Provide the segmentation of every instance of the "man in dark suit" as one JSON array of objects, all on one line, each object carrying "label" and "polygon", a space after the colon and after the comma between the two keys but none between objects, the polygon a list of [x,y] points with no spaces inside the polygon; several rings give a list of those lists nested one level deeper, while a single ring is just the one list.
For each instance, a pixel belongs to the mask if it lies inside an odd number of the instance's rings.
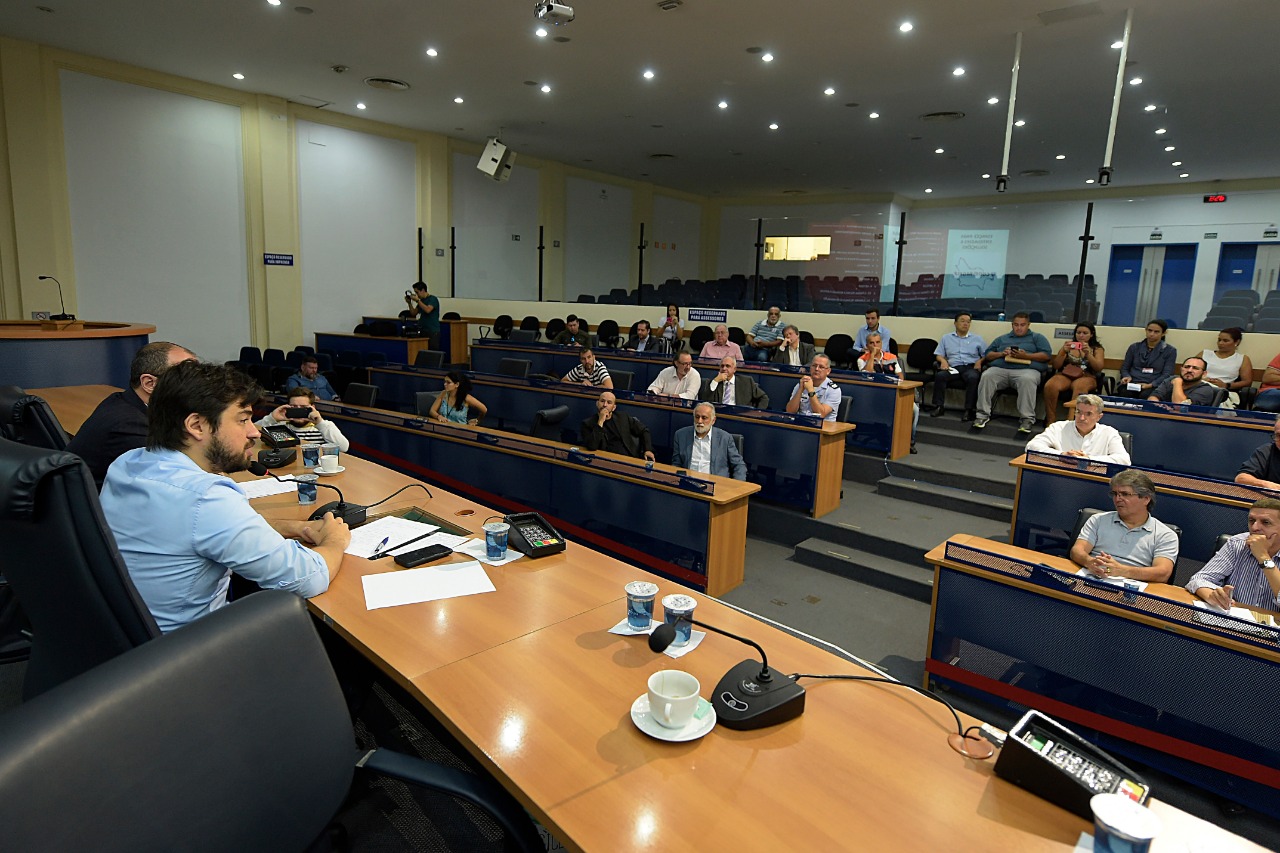
[{"label": "man in dark suit", "polygon": [[704,402],[697,405],[694,410],[694,425],[677,430],[674,436],[672,464],[680,468],[741,480],[746,480],[747,468],[732,436],[722,430],[713,427],[716,418],[713,404]]},{"label": "man in dark suit", "polygon": [[616,396],[610,391],[603,391],[597,401],[597,415],[585,419],[580,426],[580,446],[588,450],[603,450],[654,462],[650,432],[642,422],[616,410]]},{"label": "man in dark suit", "polygon": [[769,398],[752,377],[747,375],[736,376],[737,360],[732,356],[724,356],[720,362],[720,372],[702,385],[699,395],[700,400],[717,404],[753,407],[759,409],[768,409]]},{"label": "man in dark suit", "polygon": [[787,325],[783,333],[783,343],[775,349],[770,361],[777,364],[791,365],[805,367],[811,361],[815,354],[815,345],[800,340],[798,327],[791,325]]},{"label": "man in dark suit", "polygon": [[635,334],[628,338],[623,348],[644,352],[670,353],[669,342],[661,337],[651,335],[651,327],[649,321],[641,319],[635,325]]}]

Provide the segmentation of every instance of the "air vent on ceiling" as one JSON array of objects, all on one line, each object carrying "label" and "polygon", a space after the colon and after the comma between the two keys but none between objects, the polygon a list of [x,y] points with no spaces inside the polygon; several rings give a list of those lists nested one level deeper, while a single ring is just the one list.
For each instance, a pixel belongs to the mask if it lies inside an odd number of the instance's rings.
[{"label": "air vent on ceiling", "polygon": [[330,105],[332,102],[327,100],[308,96],[294,96],[289,99],[291,102],[311,107],[318,109],[322,109]]},{"label": "air vent on ceiling", "polygon": [[364,83],[372,88],[390,91],[404,91],[410,88],[408,83],[394,78],[380,77],[366,77]]},{"label": "air vent on ceiling", "polygon": [[1098,2],[1091,2],[1037,13],[1037,17],[1044,26],[1048,26],[1103,14],[1102,4]]},{"label": "air vent on ceiling", "polygon": [[663,153],[651,153],[648,157],[652,160],[662,160],[675,159],[675,155],[670,153]]},{"label": "air vent on ceiling", "polygon": [[673,10],[683,5],[683,0],[658,0],[657,4],[659,8],[665,11]]},{"label": "air vent on ceiling", "polygon": [[921,120],[928,122],[941,123],[957,121],[965,117],[965,113],[957,111],[944,111],[940,112],[927,113],[920,116]]},{"label": "air vent on ceiling", "polygon": [[782,195],[792,195],[790,196],[807,194],[807,190],[792,189],[782,190]]}]

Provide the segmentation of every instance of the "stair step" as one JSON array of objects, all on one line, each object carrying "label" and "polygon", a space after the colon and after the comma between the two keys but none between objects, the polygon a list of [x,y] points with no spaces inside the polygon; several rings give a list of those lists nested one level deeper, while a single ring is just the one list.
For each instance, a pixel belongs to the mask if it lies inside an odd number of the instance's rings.
[{"label": "stair step", "polygon": [[[972,429],[972,423],[964,424],[964,430],[938,424],[937,419],[927,418],[933,423],[927,423],[921,419],[915,442],[998,456],[1011,459],[1026,450],[1030,435],[1018,435],[1018,421],[1004,418],[993,418],[984,429]],[[1041,432],[1038,426],[1034,432]]]},{"label": "stair step", "polygon": [[932,602],[933,572],[921,561],[917,564],[904,563],[881,555],[852,548],[847,545],[813,537],[796,544],[793,560],[859,582],[927,603]]},{"label": "stair step", "polygon": [[973,491],[1011,499],[1015,493],[1017,472],[1008,462],[1017,456],[1001,446],[994,453],[978,453],[921,441],[918,445],[918,453],[894,461],[882,466],[877,481],[886,475],[900,477],[968,491]]},{"label": "stair step", "polygon": [[1013,507],[1012,497],[1006,497],[969,489],[965,489],[897,476],[882,478],[877,484],[877,494],[929,506],[945,508],[996,521],[1011,522]]}]

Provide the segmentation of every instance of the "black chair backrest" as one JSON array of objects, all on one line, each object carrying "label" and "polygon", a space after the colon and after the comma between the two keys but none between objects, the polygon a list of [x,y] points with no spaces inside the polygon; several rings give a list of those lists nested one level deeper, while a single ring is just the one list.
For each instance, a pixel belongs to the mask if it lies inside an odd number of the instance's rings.
[{"label": "black chair backrest", "polygon": [[499,363],[497,372],[500,374],[521,378],[527,377],[532,364],[530,360],[524,359],[506,358],[502,358]]},{"label": "black chair backrest", "polygon": [[1132,434],[1128,432],[1118,432],[1122,440],[1122,444],[1126,452],[1132,456],[1133,440]]},{"label": "black chair backrest", "polygon": [[613,386],[614,390],[631,391],[634,379],[634,373],[630,371],[615,370],[610,372],[610,376],[613,382]]},{"label": "black chair backrest", "polygon": [[556,441],[561,440],[561,430],[559,426],[566,418],[571,410],[566,404],[555,407],[536,411],[530,435]]},{"label": "black chair backrest", "polygon": [[1070,545],[1074,545],[1075,541],[1079,539],[1081,531],[1089,518],[1106,512],[1106,510],[1089,507],[1079,509],[1074,525],[1070,541]]},{"label": "black chair backrest", "polygon": [[348,383],[342,396],[344,402],[359,406],[371,407],[375,406],[378,390],[377,386],[358,382]]},{"label": "black chair backrest", "polygon": [[269,348],[263,351],[263,362],[275,366],[283,366],[287,364],[284,351],[278,348]]},{"label": "black chair backrest", "polygon": [[74,454],[26,446],[0,439],[0,541],[0,574],[7,579],[32,625],[33,640],[23,693],[32,697],[160,634],[157,625],[133,585],[100,506],[96,485],[86,465]]},{"label": "black chair backrest", "polygon": [[546,336],[548,340],[553,340],[560,332],[564,331],[566,325],[564,320],[560,318],[554,318],[548,321],[546,328]]},{"label": "black chair backrest", "polygon": [[729,433],[734,442],[740,456],[744,456],[744,437],[742,434],[734,433]]},{"label": "black chair backrest", "polygon": [[928,338],[918,338],[911,343],[906,356],[906,363],[908,368],[919,371],[927,371],[933,367],[935,358],[934,353],[938,346],[938,341]]},{"label": "black chair backrest", "polygon": [[541,337],[541,322],[536,316],[528,315],[522,319],[519,329],[525,331],[532,331],[538,334],[535,340]]},{"label": "black chair backrest", "polygon": [[392,320],[381,319],[369,324],[369,334],[375,336],[388,337],[392,337],[396,336],[398,331],[396,325]]},{"label": "black chair backrest", "polygon": [[259,348],[255,346],[244,346],[240,348],[239,361],[247,364],[262,362],[262,354]]},{"label": "black chair backrest", "polygon": [[513,342],[528,343],[535,343],[538,339],[539,333],[533,330],[513,329],[509,332],[508,339]]},{"label": "black chair backrest", "polygon": [[461,320],[459,313],[455,311],[451,311],[443,314],[441,319],[449,321],[456,321]]},{"label": "black chair backrest", "polygon": [[1,386],[0,391],[0,435],[29,446],[54,450],[65,450],[69,440],[52,410],[42,398],[27,393],[19,386]]},{"label": "black chair backrest", "polygon": [[415,392],[415,411],[418,416],[425,417],[429,415],[432,406],[437,396],[437,392],[425,391]]},{"label": "black chair backrest", "polygon": [[514,326],[513,318],[509,315],[504,314],[496,317],[494,321],[492,329],[495,336],[500,339],[508,339]]},{"label": "black chair backrest", "polygon": [[352,733],[344,699],[302,600],[284,591],[266,591],[227,606],[158,642],[146,644],[7,714],[0,735],[0,803],[6,846],[16,850],[170,849],[180,837],[189,850],[302,850],[319,836],[348,793],[354,772]]},{"label": "black chair backrest", "polygon": [[298,345],[294,347],[294,351],[307,354],[312,355],[316,354],[316,350],[313,347],[305,345]]},{"label": "black chair backrest", "polygon": [[736,343],[741,347],[746,345],[745,331],[741,327],[733,326],[728,328],[728,336],[730,341]]},{"label": "black chair backrest", "polygon": [[361,334],[366,335],[371,334],[370,327],[368,324],[360,323],[353,328],[353,334]]},{"label": "black chair backrest", "polygon": [[418,367],[439,368],[443,366],[445,354],[443,351],[427,350],[420,350],[415,357],[414,366]]},{"label": "black chair backrest", "polygon": [[707,342],[711,341],[714,337],[714,331],[710,326],[704,325],[699,325],[693,329],[689,341],[689,348],[695,359]]},{"label": "black chair backrest", "polygon": [[798,334],[801,341],[812,345],[816,345],[815,339],[812,333],[801,329]]},{"label": "black chair backrest", "polygon": [[296,370],[301,366],[304,353],[297,350],[289,351],[285,356],[285,360],[286,366],[289,366]]},{"label": "black chair backrest", "polygon": [[619,345],[620,330],[617,322],[611,319],[608,319],[600,322],[596,334],[600,342],[607,347],[615,347]]},{"label": "black chair backrest", "polygon": [[849,422],[849,414],[852,408],[853,398],[851,394],[847,391],[842,395],[841,402],[837,410],[837,422]]},{"label": "black chair backrest", "polygon": [[842,332],[828,337],[823,351],[829,358],[833,366],[847,366],[852,363],[851,358],[854,342],[852,337]]},{"label": "black chair backrest", "polygon": [[338,366],[358,367],[363,364],[361,352],[354,350],[346,350],[340,352],[336,362]]},{"label": "black chair backrest", "polygon": [[1209,404],[1210,407],[1220,407],[1227,397],[1230,392],[1226,387],[1217,387],[1215,389],[1213,398]]}]

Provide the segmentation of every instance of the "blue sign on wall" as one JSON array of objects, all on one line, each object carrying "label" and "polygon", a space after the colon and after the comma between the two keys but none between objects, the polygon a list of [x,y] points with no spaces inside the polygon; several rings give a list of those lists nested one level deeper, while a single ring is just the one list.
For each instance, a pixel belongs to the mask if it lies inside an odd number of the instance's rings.
[{"label": "blue sign on wall", "polygon": [[264,264],[270,266],[294,266],[294,256],[290,254],[264,253]]}]

